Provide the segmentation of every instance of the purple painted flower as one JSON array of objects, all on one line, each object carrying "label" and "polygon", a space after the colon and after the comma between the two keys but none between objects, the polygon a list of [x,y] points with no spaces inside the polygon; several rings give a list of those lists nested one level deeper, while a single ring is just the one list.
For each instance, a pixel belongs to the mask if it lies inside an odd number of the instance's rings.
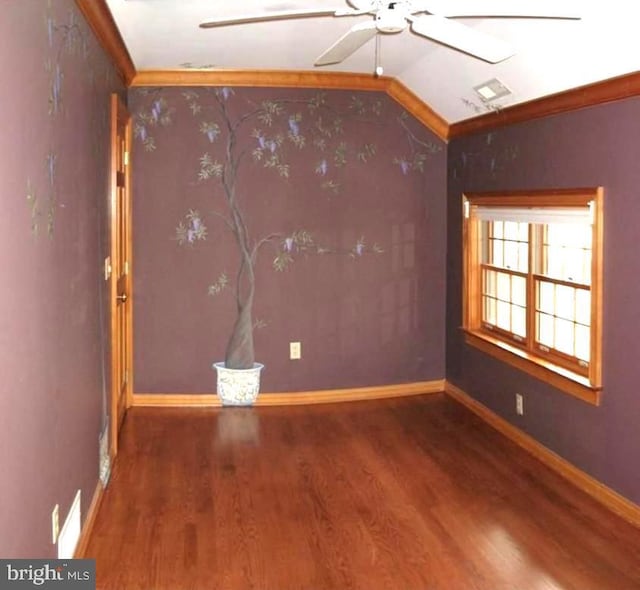
[{"label": "purple painted flower", "polygon": [[271,140],[266,144],[271,152],[272,153],[274,153],[276,151],[277,145],[275,141]]},{"label": "purple painted flower", "polygon": [[146,141],[147,135],[147,131],[145,126],[141,126],[139,129],[139,135],[141,139],[143,142]]},{"label": "purple painted flower", "polygon": [[265,138],[261,135],[260,134],[257,138],[260,148],[263,149],[265,148],[266,144]]},{"label": "purple painted flower", "polygon": [[217,132],[213,129],[209,129],[207,132],[207,135],[210,142],[213,143],[217,136]]},{"label": "purple painted flower", "polygon": [[189,243],[193,243],[194,242],[196,238],[196,234],[194,230],[193,229],[189,229],[187,232],[187,240]]},{"label": "purple painted flower", "polygon": [[48,173],[50,185],[53,186],[55,177],[55,161],[56,157],[52,152],[46,156],[47,162]]},{"label": "purple painted flower", "polygon": [[293,248],[294,241],[293,238],[289,237],[284,240],[284,250],[288,252],[292,252]]},{"label": "purple painted flower", "polygon": [[298,136],[300,131],[300,128],[298,123],[295,118],[295,117],[291,116],[288,121],[290,132],[291,132],[293,136]]},{"label": "purple painted flower", "polygon": [[53,40],[54,26],[53,21],[51,17],[47,17],[47,30],[49,46],[52,47],[53,45]]},{"label": "purple painted flower", "polygon": [[326,175],[328,169],[328,165],[326,159],[324,159],[317,165],[316,170],[315,170],[317,174],[324,175],[322,176]]},{"label": "purple painted flower", "polygon": [[156,100],[153,104],[151,109],[151,113],[153,118],[156,122],[158,121],[162,112],[162,106],[160,101]]},{"label": "purple painted flower", "polygon": [[225,100],[229,100],[227,99],[231,96],[232,92],[231,88],[227,87],[223,87],[220,91],[224,99]]},{"label": "purple painted flower", "polygon": [[356,255],[361,256],[364,252],[364,245],[362,242],[358,242],[355,247],[355,251]]},{"label": "purple painted flower", "polygon": [[196,232],[200,229],[201,225],[201,221],[199,217],[193,217],[191,221],[193,230]]},{"label": "purple painted flower", "polygon": [[52,96],[54,111],[57,111],[60,103],[61,92],[62,80],[63,75],[59,64],[56,64],[53,81],[52,88]]},{"label": "purple painted flower", "polygon": [[399,161],[399,164],[404,175],[406,175],[408,172],[410,168],[410,163],[404,159],[403,159]]}]

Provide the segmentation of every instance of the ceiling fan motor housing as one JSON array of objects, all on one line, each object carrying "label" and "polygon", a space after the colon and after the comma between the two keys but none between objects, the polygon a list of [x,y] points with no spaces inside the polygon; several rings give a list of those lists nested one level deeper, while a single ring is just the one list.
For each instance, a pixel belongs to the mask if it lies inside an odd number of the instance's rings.
[{"label": "ceiling fan motor housing", "polygon": [[376,13],[375,17],[376,27],[379,32],[384,33],[399,33],[407,27],[406,12],[396,7],[395,3],[390,3],[387,8],[382,8]]}]

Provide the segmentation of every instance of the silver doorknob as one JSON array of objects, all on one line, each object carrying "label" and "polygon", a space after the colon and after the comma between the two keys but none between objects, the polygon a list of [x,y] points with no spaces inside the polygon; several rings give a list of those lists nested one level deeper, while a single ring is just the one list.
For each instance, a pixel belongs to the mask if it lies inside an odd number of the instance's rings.
[{"label": "silver doorknob", "polygon": [[124,303],[127,301],[128,297],[126,293],[120,295],[119,296],[118,294],[116,298],[119,302]]}]

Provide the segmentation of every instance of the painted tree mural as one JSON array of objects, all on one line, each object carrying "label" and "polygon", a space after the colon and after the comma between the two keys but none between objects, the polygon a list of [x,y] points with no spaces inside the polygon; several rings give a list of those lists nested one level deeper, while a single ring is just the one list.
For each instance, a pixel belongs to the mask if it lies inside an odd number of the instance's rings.
[{"label": "painted tree mural", "polygon": [[[95,71],[93,67],[87,66],[95,60],[96,48],[90,45],[87,28],[75,8],[64,11],[47,0],[44,6],[44,15],[41,32],[46,39],[46,54],[42,63],[48,79],[48,96],[43,96],[42,106],[48,110],[48,129],[43,131],[43,137],[48,137],[68,124],[65,120],[66,112],[65,95],[73,85],[73,77],[86,76],[97,101],[102,99],[97,87],[105,81],[111,88],[116,84],[112,69],[105,67],[104,71]],[[33,174],[34,179],[27,178],[27,191],[26,199],[31,219],[31,232],[35,239],[45,233],[50,238],[54,237],[57,212],[66,205],[60,201],[60,195],[64,192],[59,187],[58,170],[60,166],[59,156],[62,146],[50,143],[44,156],[42,169]],[[94,154],[96,160],[102,161],[105,148],[95,141]],[[97,131],[106,131],[108,122],[106,118],[92,122]]]},{"label": "painted tree mural", "polygon": [[[336,109],[321,92],[309,98],[263,100],[255,103],[247,98],[239,99],[231,87],[212,89],[187,89],[181,93],[181,99],[185,101],[196,125],[210,147],[194,164],[194,182],[210,184],[215,208],[203,214],[190,208],[176,226],[174,238],[181,247],[192,247],[208,238],[209,215],[225,225],[233,235],[239,256],[239,265],[232,279],[223,270],[207,290],[213,297],[232,286],[235,296],[236,320],[226,348],[225,361],[227,368],[250,369],[255,362],[253,334],[256,324],[253,317],[253,306],[256,294],[255,270],[260,250],[269,245],[273,250],[272,266],[275,271],[284,272],[299,255],[344,255],[356,260],[366,255],[382,255],[384,247],[362,235],[348,248],[319,243],[310,229],[300,228],[287,232],[278,231],[256,236],[252,235],[249,220],[251,196],[239,189],[238,179],[247,166],[264,168],[264,183],[271,187],[287,182],[294,171],[295,154],[303,152],[319,188],[339,206],[339,197],[349,166],[375,163],[378,151],[374,141],[348,139],[344,132],[345,122],[355,120],[367,125],[379,125],[383,114],[382,101],[373,93],[369,101],[354,96],[346,108]],[[141,89],[145,105],[137,111],[134,132],[137,141],[148,153],[156,150],[156,129],[173,125],[176,107],[168,103],[161,89]],[[404,113],[397,121],[406,130],[408,150],[393,159],[402,175],[422,171],[429,155],[440,150],[440,146],[423,141],[410,132]]]}]

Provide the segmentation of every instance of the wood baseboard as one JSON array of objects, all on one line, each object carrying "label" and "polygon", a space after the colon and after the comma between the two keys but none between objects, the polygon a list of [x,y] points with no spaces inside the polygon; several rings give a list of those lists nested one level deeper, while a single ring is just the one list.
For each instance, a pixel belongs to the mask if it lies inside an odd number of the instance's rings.
[{"label": "wood baseboard", "polygon": [[97,515],[102,500],[104,489],[102,482],[98,480],[85,520],[82,527],[80,538],[77,545],[74,556],[75,559],[85,558],[86,552]]},{"label": "wood baseboard", "polygon": [[543,463],[612,511],[633,524],[640,527],[640,506],[616,492],[561,457],[521,430],[510,423],[470,396],[460,388],[447,381],[445,385],[445,393],[469,409],[490,425],[512,441],[530,453]]},{"label": "wood baseboard", "polygon": [[[301,405],[310,404],[347,402],[410,396],[443,392],[445,388],[445,380],[437,380],[390,385],[355,388],[309,391],[278,393],[261,393],[256,402],[255,406]],[[133,407],[221,407],[220,398],[215,394],[155,394],[135,393],[133,397]]]}]

